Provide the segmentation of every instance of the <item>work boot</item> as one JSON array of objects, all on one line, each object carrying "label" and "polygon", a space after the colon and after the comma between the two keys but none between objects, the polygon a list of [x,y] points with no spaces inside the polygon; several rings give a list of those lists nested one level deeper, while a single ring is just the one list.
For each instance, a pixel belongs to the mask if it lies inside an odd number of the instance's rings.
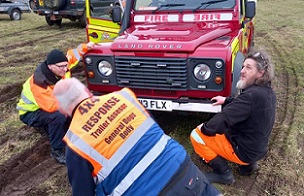
[{"label": "work boot", "polygon": [[258,171],[260,168],[256,162],[253,163],[248,165],[240,165],[238,169],[239,174],[243,176],[249,176]]},{"label": "work boot", "polygon": [[213,172],[204,172],[204,174],[209,181],[210,183],[214,183],[227,184],[229,185],[234,183],[235,181],[232,170],[231,169],[228,165],[226,161],[226,160],[219,156],[217,156],[217,157],[209,162],[209,166],[213,169]]},{"label": "work boot", "polygon": [[66,163],[65,154],[64,149],[55,149],[51,148],[51,156],[55,158],[55,159],[58,163],[63,164],[65,165]]}]

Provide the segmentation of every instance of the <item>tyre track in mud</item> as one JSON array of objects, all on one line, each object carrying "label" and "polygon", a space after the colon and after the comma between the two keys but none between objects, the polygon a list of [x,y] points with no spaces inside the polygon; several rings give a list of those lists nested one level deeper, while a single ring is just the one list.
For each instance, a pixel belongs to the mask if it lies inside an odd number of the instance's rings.
[{"label": "tyre track in mud", "polygon": [[[50,147],[48,139],[45,137],[40,137],[33,147],[25,149],[22,153],[13,156],[0,165],[0,195],[7,196],[22,195],[31,196],[35,195],[39,196],[44,195],[56,195],[56,193],[50,194],[52,187],[41,187],[41,184],[45,183],[51,178],[55,178],[55,185],[61,189],[65,189],[69,194],[71,190],[68,183],[66,167],[57,163],[50,155]],[[22,83],[14,83],[0,89],[0,109],[8,113],[12,113],[15,108],[17,100],[18,101],[22,88]],[[5,135],[0,135],[0,148],[8,146],[13,149],[15,145],[9,144],[15,140],[23,140],[29,137],[33,134],[37,133],[38,130],[27,126],[23,126],[18,130],[18,134],[12,137]],[[83,68],[81,64],[73,69],[73,74],[77,77],[83,78]],[[4,120],[0,115],[0,123]]]},{"label": "tyre track in mud", "polygon": [[[15,84],[10,84],[5,87],[2,89],[0,89],[0,111],[4,112],[10,109],[15,108],[16,104],[17,98],[20,94],[22,89],[22,85],[21,83],[17,83]],[[2,122],[3,115],[0,115],[0,122]],[[0,147],[1,145],[2,137],[0,140]]]},{"label": "tyre track in mud", "polygon": [[[4,32],[0,31],[0,39],[3,38],[14,36],[15,37],[20,37],[22,35],[26,34],[30,34],[34,32],[45,31],[46,31],[54,27],[51,27],[45,24],[45,25],[38,26],[33,28],[25,29],[24,29],[20,31],[9,33],[4,34]],[[68,32],[68,30],[73,31],[75,31],[75,27],[77,29],[81,28],[77,25],[79,24],[69,23],[65,23],[63,27],[63,25],[59,27],[58,28],[59,31],[64,32]]]},{"label": "tyre track in mud", "polygon": [[[66,167],[57,163],[50,155],[50,147],[48,138],[41,136],[33,146],[27,148],[20,153],[14,155],[0,165],[0,195],[6,196],[23,195],[49,195],[51,187],[41,187],[41,185],[56,175],[60,182],[56,182],[58,187],[66,187],[66,190],[69,191],[68,183],[66,173]],[[16,134],[12,136],[6,136],[8,135],[1,136],[0,143],[0,148],[8,148],[12,149],[16,147],[14,141],[26,140],[28,138],[37,133],[38,130],[24,125],[24,126],[20,128]],[[8,103],[7,96],[14,96],[9,99],[16,100],[18,96],[16,95],[20,86],[16,85],[10,87],[11,91],[3,94],[5,96],[1,96],[0,103],[4,105],[10,104],[15,107],[15,103]],[[4,92],[9,88],[6,88],[0,92]]]},{"label": "tyre track in mud", "polygon": [[32,31],[39,30],[46,30],[47,28],[47,26],[43,25],[39,26],[38,26],[34,28],[26,29],[25,29],[21,31],[11,33],[7,34],[2,34],[2,33],[1,31],[0,39],[3,38],[9,37],[13,35],[15,36],[19,36],[25,33],[31,33]]},{"label": "tyre track in mud", "polygon": [[[28,55],[29,51],[25,50],[20,51],[18,50],[14,50],[16,49],[24,47],[31,47],[38,44],[42,45],[44,44],[46,45],[53,41],[57,39],[63,39],[68,35],[72,34],[75,31],[72,29],[66,29],[66,30],[55,32],[57,33],[53,33],[49,36],[40,35],[42,36],[36,36],[35,39],[28,40],[15,42],[12,42],[6,46],[0,47],[0,51],[4,51],[1,55],[5,58],[9,59],[12,56],[14,60],[8,60],[8,62],[2,65],[0,65],[0,67],[6,67],[8,66],[13,67],[17,67],[23,64],[29,64],[29,63],[34,65],[38,64],[36,59],[41,59],[41,57],[46,56],[48,52],[45,52],[45,54],[40,53],[32,54],[29,56],[32,58],[25,58],[23,57]],[[25,33],[29,33],[26,30]],[[16,56],[18,57],[20,58],[16,58]],[[19,40],[22,40],[22,36],[21,39]]]},{"label": "tyre track in mud", "polygon": [[[53,158],[49,155],[50,149],[48,139],[41,137],[37,142],[32,148],[28,148],[20,154],[15,155],[5,162],[4,164],[0,165],[0,195],[25,195],[30,193],[37,189],[39,185],[56,173],[66,174],[65,166],[57,164]],[[32,132],[34,130],[28,130],[28,132]],[[21,129],[20,131],[25,131],[25,129]]]},{"label": "tyre track in mud", "polygon": [[[275,87],[277,92],[277,117],[275,126],[272,132],[271,138],[269,144],[269,152],[264,161],[265,164],[269,164],[270,168],[281,168],[283,159],[288,156],[286,151],[288,144],[288,136],[290,135],[296,113],[298,103],[299,91],[298,80],[298,76],[293,63],[290,63],[292,54],[286,50],[286,47],[281,45],[268,35],[266,39],[272,47],[276,54],[279,58],[280,65],[283,70],[279,73]],[[267,190],[267,193],[271,195],[276,195],[278,194],[276,190],[278,187],[285,186],[286,181],[294,181],[294,188],[296,189],[302,186],[298,184],[295,179],[285,179],[283,175],[278,175],[278,173],[273,173],[271,170],[267,172],[267,176],[261,184],[264,185],[261,191]],[[293,67],[286,67],[289,63]],[[286,42],[284,43],[292,43],[291,40]],[[266,192],[260,192],[262,194]],[[288,40],[288,37],[285,38]]]},{"label": "tyre track in mud", "polygon": [[[52,193],[52,187],[42,187],[41,184],[45,183],[51,178],[55,178],[55,186],[66,189],[66,193],[70,191],[70,188],[68,184],[66,172],[66,167],[57,163],[50,155],[50,149],[49,140],[45,137],[41,136],[33,146],[22,151],[22,153],[16,154],[11,157],[3,163],[0,164],[0,195],[2,196],[26,195],[30,196],[37,195],[37,196],[44,195],[50,195],[50,190]],[[12,113],[15,107],[22,89],[22,83],[12,84],[0,89],[0,108],[3,112],[5,109],[7,113]],[[0,148],[15,148],[14,141],[26,140],[28,138],[37,133],[38,130],[27,126],[22,126],[15,135],[11,136],[7,135],[0,135]],[[82,71],[81,69],[76,69],[75,74]],[[4,120],[0,116],[0,123]]]},{"label": "tyre track in mud", "polygon": [[[52,42],[55,40],[59,40],[66,37],[66,35],[73,34],[71,33],[75,31],[72,29],[67,29],[62,31],[58,31],[55,33],[50,34],[52,35],[45,36],[45,34],[41,34],[40,36],[35,36],[35,39],[27,40],[24,41],[10,42],[10,44],[5,46],[1,47],[0,48],[1,51],[5,51],[3,52],[8,55],[8,54],[13,55],[17,55],[9,51],[11,50],[25,46],[33,46],[34,44],[37,45],[37,43],[48,43],[48,39],[49,40]],[[19,40],[22,40],[22,36],[20,34]],[[27,35],[25,34],[25,36],[29,36]],[[4,56],[7,57],[6,55]],[[27,33],[26,31],[25,33]],[[35,31],[34,33],[36,33]]]}]

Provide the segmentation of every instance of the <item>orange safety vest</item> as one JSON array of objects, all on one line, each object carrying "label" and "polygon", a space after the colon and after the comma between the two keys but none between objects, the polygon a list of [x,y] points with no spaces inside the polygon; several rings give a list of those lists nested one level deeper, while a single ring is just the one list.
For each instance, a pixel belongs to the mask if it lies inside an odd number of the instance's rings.
[{"label": "orange safety vest", "polygon": [[23,85],[23,89],[21,94],[21,98],[18,103],[16,108],[19,110],[19,115],[23,115],[27,112],[32,112],[41,109],[47,112],[54,112],[58,110],[58,103],[52,92],[53,92],[53,90],[54,86],[47,86],[47,88],[44,88],[34,83],[34,81],[33,74]]}]

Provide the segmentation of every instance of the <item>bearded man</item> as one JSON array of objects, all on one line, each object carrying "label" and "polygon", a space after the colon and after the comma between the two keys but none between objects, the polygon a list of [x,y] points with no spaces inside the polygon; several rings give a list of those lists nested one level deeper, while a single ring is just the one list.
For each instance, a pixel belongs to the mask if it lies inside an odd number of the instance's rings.
[{"label": "bearded man", "polygon": [[194,150],[213,170],[212,172],[205,172],[204,174],[211,183],[232,184],[235,180],[231,169],[227,164],[226,160],[239,164],[238,171],[240,175],[250,175],[259,170],[257,162],[267,154],[269,137],[275,121],[276,97],[274,92],[271,87],[271,81],[274,76],[274,69],[270,61],[269,56],[264,52],[260,51],[251,53],[246,56],[237,86],[240,92],[236,97],[227,97],[217,96],[211,99],[215,105],[223,105],[223,109],[207,122],[201,124],[192,131],[190,137]]}]

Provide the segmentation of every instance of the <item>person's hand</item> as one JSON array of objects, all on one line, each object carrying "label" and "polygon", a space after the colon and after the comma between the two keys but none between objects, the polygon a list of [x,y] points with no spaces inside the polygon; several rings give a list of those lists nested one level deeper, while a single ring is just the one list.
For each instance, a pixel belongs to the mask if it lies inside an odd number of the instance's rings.
[{"label": "person's hand", "polygon": [[214,97],[210,100],[214,103],[212,104],[213,106],[220,105],[224,104],[224,103],[226,99],[226,97],[221,96],[217,96],[215,97]]},{"label": "person's hand", "polygon": [[91,42],[87,43],[87,47],[89,51],[90,50],[94,48],[95,44],[94,42]]}]

